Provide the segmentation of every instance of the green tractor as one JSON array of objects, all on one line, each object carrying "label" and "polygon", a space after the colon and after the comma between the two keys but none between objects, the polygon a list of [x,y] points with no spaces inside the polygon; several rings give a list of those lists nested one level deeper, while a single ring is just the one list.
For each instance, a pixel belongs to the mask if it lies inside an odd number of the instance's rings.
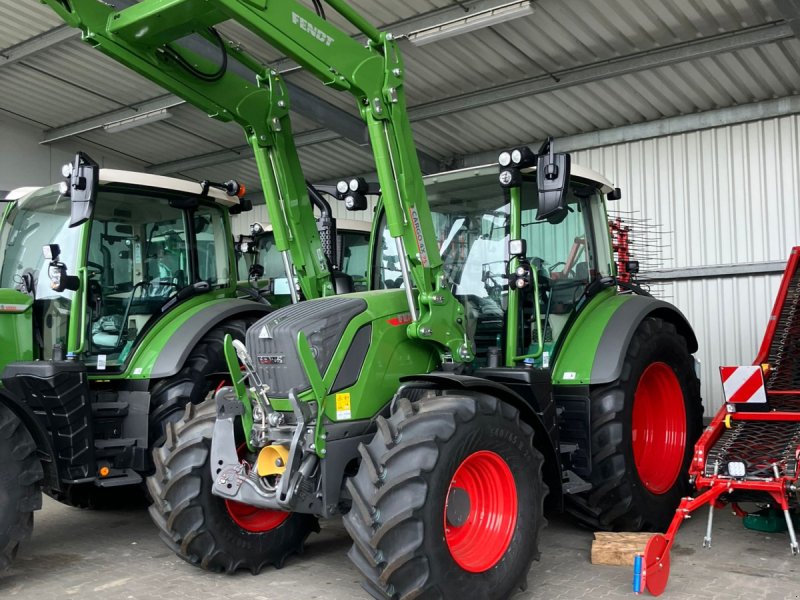
[{"label": "green tractor", "polygon": [[163,441],[166,424],[181,417],[187,402],[199,403],[227,374],[221,344],[226,334],[242,340],[247,326],[269,310],[263,305],[237,299],[229,215],[252,205],[212,185],[124,171],[100,169],[83,154],[66,170],[70,185],[39,188],[5,204],[0,225],[0,368],[4,368],[0,399],[0,480],[5,482],[0,493],[0,569],[8,566],[21,540],[30,534],[34,511],[41,507],[42,491],[64,503],[87,507],[107,500],[122,486],[139,486],[152,471],[151,448]]},{"label": "green tractor", "polygon": [[[698,346],[691,327],[676,308],[616,279],[604,202],[620,195],[602,176],[572,164],[549,143],[535,152],[525,146],[500,154],[498,168],[444,173],[424,183],[405,105],[403,64],[396,39],[372,26],[343,0],[315,1],[313,10],[294,0],[145,0],[121,10],[93,0],[44,0],[93,46],[212,115],[241,124],[253,149],[275,237],[289,279],[295,274],[306,301],[280,308],[249,327],[244,343],[227,337],[224,346],[231,384],[218,389],[213,400],[188,405],[183,419],[167,425],[165,443],[154,451],[155,472],[148,480],[152,515],[166,543],[181,557],[208,570],[229,572],[282,564],[317,527],[317,518],[342,515],[353,543],[349,556],[363,575],[365,588],[377,598],[505,598],[523,586],[538,549],[545,499],[593,527],[612,529],[657,529],[666,525],[688,485],[687,469],[703,413],[692,354]],[[311,207],[299,200],[307,194],[289,121],[290,99],[281,77],[216,30],[226,20],[236,20],[331,87],[354,95],[370,136],[382,196],[373,223],[368,291],[332,295],[345,289],[324,262]],[[365,208],[366,185],[354,178],[343,190],[347,209]],[[364,36],[356,40],[327,19],[323,4]]]}]

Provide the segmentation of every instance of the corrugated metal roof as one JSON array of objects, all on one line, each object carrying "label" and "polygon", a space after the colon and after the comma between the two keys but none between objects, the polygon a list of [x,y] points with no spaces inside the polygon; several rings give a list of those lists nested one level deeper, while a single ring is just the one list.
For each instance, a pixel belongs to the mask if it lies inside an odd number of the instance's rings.
[{"label": "corrugated metal roof", "polygon": [[5,49],[41,34],[63,23],[53,10],[39,2],[29,1],[5,1],[0,3],[0,53]]},{"label": "corrugated metal roof", "polygon": [[[534,15],[418,47],[401,41],[406,64],[408,101],[412,109],[432,102],[551,74],[755,27],[782,22],[780,0],[670,0],[534,0]],[[794,38],[700,58],[468,110],[454,110],[413,124],[418,147],[441,159],[526,142],[549,135],[562,136],[795,94],[800,89],[800,41]],[[43,129],[56,127],[164,95],[164,91],[74,39],[0,69],[0,110],[43,124]],[[199,110],[182,107],[172,109],[173,118],[163,123],[144,126],[131,133],[107,134],[100,129],[84,135],[96,142],[151,163],[168,162],[246,143],[237,127],[208,121]],[[33,0],[0,0],[0,48],[10,47],[59,25],[56,15]],[[401,4],[390,0],[357,0],[352,3],[367,19],[400,35],[410,32],[403,21],[432,11],[456,7],[454,0],[410,0]],[[313,166],[316,173],[344,174],[354,172],[365,149],[338,139],[338,152],[328,153],[328,141],[316,149],[325,159],[325,167]],[[292,65],[251,32],[230,21],[219,29],[265,63]],[[286,74],[286,79],[352,114],[358,113],[351,97],[320,85],[312,76],[299,70]],[[294,132],[315,130],[325,126],[294,114]],[[354,29],[328,9],[330,19],[350,32]]]}]

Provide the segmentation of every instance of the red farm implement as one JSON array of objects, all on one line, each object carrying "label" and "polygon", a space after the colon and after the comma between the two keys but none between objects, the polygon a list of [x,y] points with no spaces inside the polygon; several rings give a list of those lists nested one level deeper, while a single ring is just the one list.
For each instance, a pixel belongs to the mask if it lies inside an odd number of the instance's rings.
[{"label": "red farm implement", "polygon": [[649,540],[643,556],[636,557],[634,589],[637,593],[646,590],[656,596],[666,588],[670,567],[670,551],[681,523],[702,506],[709,504],[708,523],[703,545],[710,548],[714,509],[730,504],[737,515],[747,516],[738,503],[755,501],[769,503],[783,512],[793,554],[800,552],[790,511],[798,506],[798,462],[800,458],[800,245],[792,250],[759,353],[752,367],[721,367],[725,402],[696,444],[689,473],[697,492],[696,496],[683,498],[665,535],[656,534]]}]

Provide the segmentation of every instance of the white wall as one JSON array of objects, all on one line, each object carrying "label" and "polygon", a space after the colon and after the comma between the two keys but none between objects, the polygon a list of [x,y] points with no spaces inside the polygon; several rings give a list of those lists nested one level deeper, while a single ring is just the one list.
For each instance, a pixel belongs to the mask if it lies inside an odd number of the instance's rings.
[{"label": "white wall", "polygon": [[107,150],[74,138],[54,145],[40,145],[41,128],[19,121],[13,120],[0,114],[0,190],[8,191],[17,187],[33,185],[47,185],[61,180],[61,165],[72,160],[76,151],[81,150],[86,152],[103,167],[137,170],[142,168],[140,163],[119,156]]},{"label": "white wall", "polygon": [[[616,207],[661,224],[666,232],[662,239],[669,247],[663,251],[672,258],[666,268],[785,261],[792,247],[800,244],[800,116],[796,115],[575,152],[572,159],[603,173],[623,189],[623,198]],[[704,400],[709,414],[721,405],[720,365],[750,364],[755,359],[777,291],[780,275],[764,274],[743,277],[678,281],[665,287],[668,298],[682,310],[692,324],[699,339]]]}]

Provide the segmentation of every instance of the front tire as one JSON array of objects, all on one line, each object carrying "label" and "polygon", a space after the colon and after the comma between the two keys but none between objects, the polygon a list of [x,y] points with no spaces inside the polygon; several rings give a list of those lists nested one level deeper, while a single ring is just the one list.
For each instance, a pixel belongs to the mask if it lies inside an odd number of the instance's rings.
[{"label": "front tire", "polygon": [[43,468],[37,457],[37,449],[34,440],[21,420],[7,407],[0,403],[0,475],[0,572],[9,567],[19,548],[19,544],[30,537],[33,527],[33,512],[42,508],[42,494]]},{"label": "front tire", "polygon": [[378,431],[370,444],[360,446],[362,460],[358,473],[346,483],[354,504],[343,521],[354,543],[348,555],[366,579],[363,585],[374,597],[383,599],[438,598],[505,599],[525,584],[532,560],[538,557],[538,537],[544,521],[542,509],[545,492],[541,472],[543,457],[533,446],[533,429],[519,420],[518,410],[493,398],[484,396],[443,395],[414,402],[401,398],[396,412],[388,419],[378,418]]},{"label": "front tire", "polygon": [[209,464],[212,432],[216,418],[216,407],[213,397],[198,405],[188,404],[183,419],[167,423],[164,445],[154,450],[155,474],[147,480],[148,490],[154,501],[150,508],[150,515],[158,528],[162,539],[178,556],[190,563],[210,571],[231,573],[241,568],[256,574],[266,565],[281,567],[289,555],[301,552],[306,539],[312,531],[318,530],[317,519],[311,515],[257,509],[236,503],[230,503],[212,494],[213,481]]},{"label": "front tire", "polygon": [[665,531],[682,497],[689,492],[688,470],[695,444],[702,431],[702,404],[699,381],[695,373],[693,356],[689,353],[686,341],[671,323],[650,316],[640,324],[628,347],[620,379],[610,384],[594,387],[591,391],[592,489],[582,494],[569,496],[567,510],[588,526],[595,529],[635,531]]}]

